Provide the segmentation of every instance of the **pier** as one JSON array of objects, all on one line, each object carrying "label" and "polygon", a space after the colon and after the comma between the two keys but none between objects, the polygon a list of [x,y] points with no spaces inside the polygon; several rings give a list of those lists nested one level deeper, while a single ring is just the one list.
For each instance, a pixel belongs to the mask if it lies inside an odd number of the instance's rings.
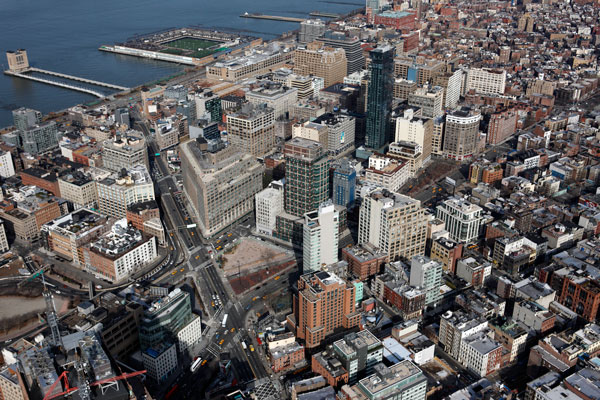
[{"label": "pier", "polygon": [[59,87],[89,94],[101,98],[107,97],[107,95],[91,88],[38,76],[31,75],[31,73],[36,73],[97,86],[108,88],[121,91],[131,90],[129,88],[85,78],[55,72],[33,67],[30,66],[26,50],[20,49],[16,51],[7,51],[6,53],[9,69],[4,71],[4,75],[12,76],[33,81],[47,84]]},{"label": "pier", "polygon": [[288,22],[302,22],[306,19],[304,18],[288,17],[282,16],[265,15],[263,14],[255,13],[249,14],[251,13],[245,13],[239,16],[243,18],[261,19],[277,21]]},{"label": "pier", "polygon": [[341,15],[333,13],[322,12],[316,11],[312,11],[314,12],[310,12],[309,15],[315,17],[320,17],[336,19],[341,17]]},{"label": "pier", "polygon": [[23,73],[7,70],[3,72],[7,75],[21,78],[52,85],[68,89],[82,92],[93,95],[97,97],[102,98],[106,97],[106,95],[102,93],[80,86],[72,85],[65,83],[57,81],[36,77],[29,75]]},{"label": "pier", "polygon": [[70,75],[55,72],[32,67],[30,67],[26,72],[34,72],[41,73],[62,78],[81,82],[93,85],[105,87],[122,91],[129,90],[129,88],[120,86],[113,84],[97,81],[85,78],[78,77]]}]

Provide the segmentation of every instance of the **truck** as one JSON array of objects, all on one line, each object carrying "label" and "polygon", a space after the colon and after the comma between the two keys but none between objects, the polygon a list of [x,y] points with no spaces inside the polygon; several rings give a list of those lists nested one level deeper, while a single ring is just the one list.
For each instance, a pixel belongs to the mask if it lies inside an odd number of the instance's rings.
[{"label": "truck", "polygon": [[196,371],[200,365],[202,361],[202,358],[198,356],[191,366],[190,371],[192,373]]},{"label": "truck", "polygon": [[245,351],[247,348],[247,346],[245,342],[246,341],[242,341],[241,344],[242,347]]},{"label": "truck", "polygon": [[223,328],[226,327],[227,320],[228,316],[228,314],[225,314],[222,321],[222,326]]}]

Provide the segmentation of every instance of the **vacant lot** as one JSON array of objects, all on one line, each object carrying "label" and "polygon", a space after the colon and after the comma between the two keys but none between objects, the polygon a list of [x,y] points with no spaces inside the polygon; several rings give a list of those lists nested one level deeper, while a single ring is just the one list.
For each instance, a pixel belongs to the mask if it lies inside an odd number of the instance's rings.
[{"label": "vacant lot", "polygon": [[290,259],[291,255],[287,252],[277,247],[255,239],[249,238],[243,238],[231,253],[226,253],[223,257],[223,266],[226,276],[237,275],[239,271],[243,275],[252,270],[265,267],[269,265],[276,265],[281,263]]}]

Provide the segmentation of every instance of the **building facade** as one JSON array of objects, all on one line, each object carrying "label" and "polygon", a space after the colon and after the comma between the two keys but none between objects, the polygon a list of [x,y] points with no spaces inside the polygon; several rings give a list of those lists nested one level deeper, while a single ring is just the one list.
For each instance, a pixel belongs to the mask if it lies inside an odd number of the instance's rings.
[{"label": "building facade", "polygon": [[368,84],[367,103],[366,133],[365,144],[368,148],[379,149],[383,147],[389,140],[389,121],[393,91],[394,78],[393,73],[393,65],[394,49],[389,45],[374,49],[370,53],[371,62],[369,67],[370,79]]}]

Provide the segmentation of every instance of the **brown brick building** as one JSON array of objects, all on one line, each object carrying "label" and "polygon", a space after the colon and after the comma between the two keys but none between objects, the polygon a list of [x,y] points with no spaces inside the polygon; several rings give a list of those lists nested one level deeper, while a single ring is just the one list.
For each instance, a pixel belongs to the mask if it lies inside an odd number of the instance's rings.
[{"label": "brown brick building", "polygon": [[348,270],[361,280],[364,280],[381,272],[382,267],[388,260],[387,254],[380,251],[376,248],[368,244],[364,244],[342,249],[342,259],[348,263]]}]

